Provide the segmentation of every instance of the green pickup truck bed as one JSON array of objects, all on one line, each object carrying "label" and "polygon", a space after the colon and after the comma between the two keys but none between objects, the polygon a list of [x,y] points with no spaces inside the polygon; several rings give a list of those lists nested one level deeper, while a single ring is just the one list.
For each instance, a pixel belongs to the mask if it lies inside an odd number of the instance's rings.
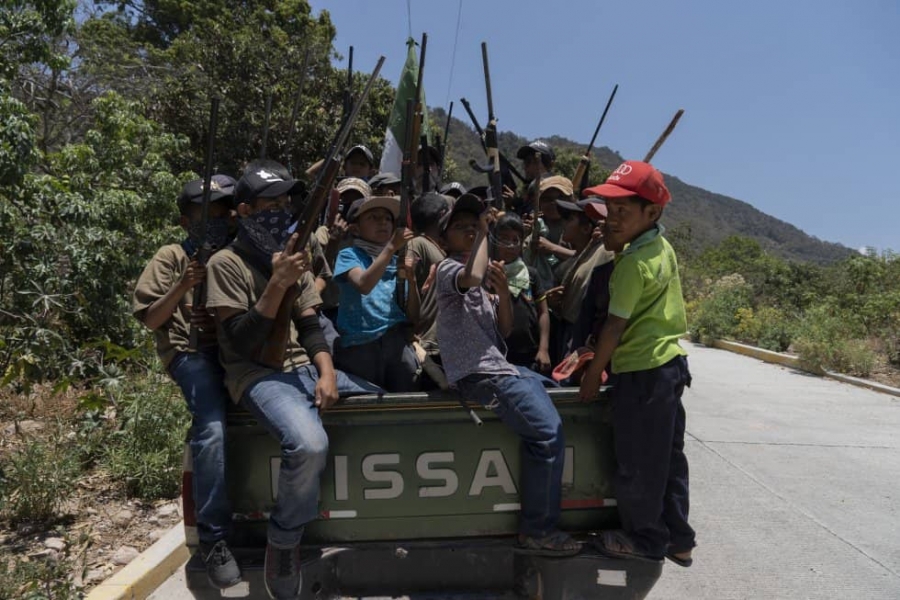
[{"label": "green pickup truck bed", "polygon": [[[549,391],[563,419],[566,447],[561,527],[587,542],[581,554],[568,558],[540,558],[513,552],[518,512],[519,441],[490,411],[478,410],[484,426],[476,426],[451,393],[394,394],[347,398],[322,416],[330,441],[330,456],[322,481],[319,519],[306,527],[303,599],[349,596],[480,597],[517,597],[573,600],[583,598],[644,598],[661,573],[662,563],[604,558],[591,550],[590,532],[616,526],[617,517],[611,482],[614,460],[606,400],[581,404],[575,388]],[[274,504],[280,452],[277,442],[247,413],[235,408],[229,415],[227,435],[228,476],[235,521],[231,545],[241,564],[246,582],[226,595],[265,598],[262,570],[267,515]],[[186,566],[188,586],[197,598],[221,597],[219,591],[210,587],[198,554]],[[190,481],[190,459],[186,452],[184,511],[188,547],[196,549],[197,541]]]}]

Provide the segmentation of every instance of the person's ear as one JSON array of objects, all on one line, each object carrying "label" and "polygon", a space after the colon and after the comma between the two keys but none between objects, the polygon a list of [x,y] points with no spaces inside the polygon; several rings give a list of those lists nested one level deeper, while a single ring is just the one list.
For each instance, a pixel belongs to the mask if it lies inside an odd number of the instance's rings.
[{"label": "person's ear", "polygon": [[648,209],[650,218],[654,221],[658,221],[661,216],[662,212],[662,206],[655,204],[649,204]]},{"label": "person's ear", "polygon": [[244,202],[237,204],[237,213],[239,217],[243,218],[247,217],[252,213],[252,209],[249,203]]},{"label": "person's ear", "polygon": [[182,228],[186,230],[188,230],[188,229],[190,225],[190,220],[188,216],[184,214],[181,214],[179,219],[179,223]]},{"label": "person's ear", "polygon": [[349,224],[348,228],[348,232],[352,235],[358,237],[359,233],[359,228],[358,224],[355,220],[354,222]]}]

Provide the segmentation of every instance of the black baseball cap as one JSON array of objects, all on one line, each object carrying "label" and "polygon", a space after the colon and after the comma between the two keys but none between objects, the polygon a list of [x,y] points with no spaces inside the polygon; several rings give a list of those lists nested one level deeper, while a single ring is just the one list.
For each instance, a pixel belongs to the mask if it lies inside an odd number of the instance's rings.
[{"label": "black baseball cap", "polygon": [[374,190],[380,186],[395,185],[401,183],[402,181],[400,177],[394,173],[388,172],[382,172],[384,173],[379,173],[372,177],[368,182],[369,186]]},{"label": "black baseball cap", "polygon": [[238,203],[247,203],[256,198],[276,198],[285,194],[290,196],[301,194],[305,189],[305,184],[301,181],[292,179],[287,176],[287,172],[279,169],[270,169],[263,166],[246,170],[236,186],[235,196]]},{"label": "black baseball cap", "polygon": [[467,189],[459,182],[451,182],[444,186],[440,189],[440,193],[446,195],[456,198],[458,198],[463,194],[467,193]]},{"label": "black baseball cap", "polygon": [[536,152],[547,157],[549,161],[555,161],[556,157],[553,148],[546,142],[542,140],[535,140],[528,144],[519,148],[516,154],[517,158],[523,159],[530,154]]},{"label": "black baseball cap", "polygon": [[441,233],[445,232],[450,223],[455,215],[460,213],[467,212],[480,217],[485,208],[485,204],[483,200],[474,194],[466,193],[455,200],[451,209],[441,217],[440,224]]},{"label": "black baseball cap", "polygon": [[[234,200],[236,182],[232,177],[222,174],[215,174],[211,176],[210,189],[210,201],[213,202],[226,199],[230,205]],[[201,178],[189,182],[183,187],[182,191],[177,200],[178,206],[182,211],[189,204],[201,204],[203,200],[204,182]]]},{"label": "black baseball cap", "polygon": [[354,152],[360,152],[364,155],[368,162],[370,166],[374,166],[374,158],[372,152],[365,146],[360,144],[352,147],[346,153],[344,157],[345,162]]},{"label": "black baseball cap", "polygon": [[[559,208],[564,211],[575,212],[584,212],[592,220],[598,220],[596,217],[605,218],[607,213],[607,209],[605,201],[597,197],[580,200],[575,202],[563,200],[557,200],[556,203]],[[586,206],[591,205],[596,205],[593,211],[586,211]]]}]

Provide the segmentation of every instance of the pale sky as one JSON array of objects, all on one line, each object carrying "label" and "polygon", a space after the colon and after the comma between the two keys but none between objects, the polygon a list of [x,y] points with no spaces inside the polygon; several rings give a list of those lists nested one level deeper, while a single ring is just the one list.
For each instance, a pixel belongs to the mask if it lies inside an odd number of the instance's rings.
[{"label": "pale sky", "polygon": [[738,198],[817,237],[856,248],[867,246],[900,251],[897,229],[900,206],[900,3],[895,0],[810,0],[738,2],[723,0],[674,1],[668,0],[605,1],[463,0],[457,50],[453,55],[459,0],[311,0],[313,11],[328,10],[337,29],[336,49],[343,54],[353,44],[355,70],[370,71],[381,53],[388,57],[381,74],[396,84],[403,65],[411,13],[412,35],[418,40],[424,30],[429,35],[424,82],[429,105],[446,107],[450,99],[456,102],[453,114],[468,123],[458,98],[467,97],[482,120],[486,113],[479,43],[488,41],[495,106],[500,128],[531,138],[556,134],[587,143],[614,83],[621,86],[598,141],[629,158],[641,158],[678,108],[686,111],[677,129],[653,161],[658,168],[693,185]]}]

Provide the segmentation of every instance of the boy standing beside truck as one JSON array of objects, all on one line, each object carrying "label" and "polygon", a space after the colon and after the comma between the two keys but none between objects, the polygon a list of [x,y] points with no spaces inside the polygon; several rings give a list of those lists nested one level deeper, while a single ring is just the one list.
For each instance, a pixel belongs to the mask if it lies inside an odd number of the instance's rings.
[{"label": "boy standing beside truck", "polygon": [[[626,161],[609,176],[605,183],[584,192],[605,198],[608,213],[603,243],[617,253],[609,287],[609,311],[595,349],[595,356],[581,381],[580,396],[585,401],[596,396],[604,369],[611,360],[612,372],[610,397],[613,405],[613,426],[617,464],[615,487],[623,530],[602,532],[598,543],[600,551],[621,558],[669,559],[682,566],[690,566],[696,534],[688,523],[689,496],[688,465],[684,452],[685,413],[680,396],[691,381],[685,352],[678,342],[686,331],[685,312],[675,252],[662,235],[664,230],[658,221],[670,197],[660,172],[645,162]],[[594,205],[587,205],[586,211],[596,210]]]}]

